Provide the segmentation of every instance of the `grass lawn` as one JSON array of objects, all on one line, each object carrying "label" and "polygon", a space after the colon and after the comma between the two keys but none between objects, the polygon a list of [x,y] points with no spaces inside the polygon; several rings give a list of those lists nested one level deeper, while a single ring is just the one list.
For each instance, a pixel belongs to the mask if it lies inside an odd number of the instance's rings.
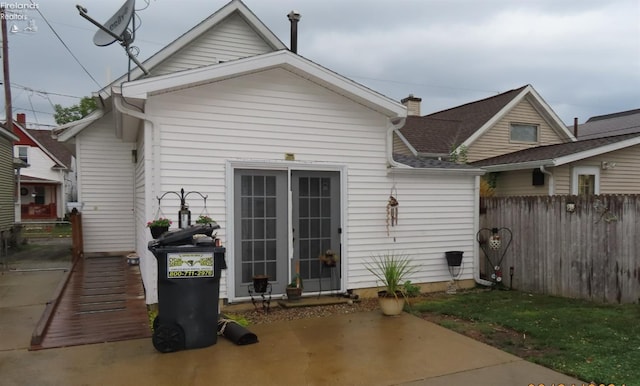
[{"label": "grass lawn", "polygon": [[71,237],[71,224],[65,223],[60,223],[56,224],[52,223],[48,224],[34,224],[24,223],[23,236],[27,238],[54,238]]},{"label": "grass lawn", "polygon": [[597,384],[640,385],[640,306],[636,304],[626,305],[603,305],[580,300],[529,294],[516,291],[485,290],[479,291],[475,290],[454,295],[437,294],[412,305],[413,311],[448,328],[470,336],[531,361],[588,382],[592,381]]}]

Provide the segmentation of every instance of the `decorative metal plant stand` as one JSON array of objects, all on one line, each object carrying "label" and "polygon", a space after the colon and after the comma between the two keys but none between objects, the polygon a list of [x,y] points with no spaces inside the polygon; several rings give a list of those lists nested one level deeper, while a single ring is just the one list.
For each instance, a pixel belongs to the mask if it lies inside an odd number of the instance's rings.
[{"label": "decorative metal plant stand", "polygon": [[457,291],[457,287],[456,282],[459,278],[463,270],[462,260],[463,256],[463,251],[446,251],[445,255],[447,262],[448,269],[451,276],[451,280],[447,287],[446,294],[455,294]]},{"label": "decorative metal plant stand", "polygon": [[[264,291],[258,292],[253,284],[248,285],[248,291],[255,309],[258,312],[268,313],[270,309],[271,296],[272,292],[272,284],[268,283],[265,288],[257,288]],[[261,301],[255,298],[254,295],[257,297],[259,294]],[[261,309],[258,305],[260,301],[261,305]]]},{"label": "decorative metal plant stand", "polygon": [[512,231],[508,228],[503,227],[501,228],[484,228],[479,230],[477,234],[477,240],[487,259],[493,270],[490,277],[494,287],[502,284],[503,276],[502,263],[508,249],[512,241]]}]

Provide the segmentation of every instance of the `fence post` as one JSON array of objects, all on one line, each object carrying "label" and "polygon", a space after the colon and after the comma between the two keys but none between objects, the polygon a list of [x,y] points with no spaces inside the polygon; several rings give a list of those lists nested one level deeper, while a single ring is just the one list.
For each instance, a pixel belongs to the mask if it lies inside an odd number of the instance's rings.
[{"label": "fence post", "polygon": [[70,220],[72,228],[72,257],[74,261],[84,256],[83,249],[82,219],[81,212],[80,214],[75,207],[70,214]]}]

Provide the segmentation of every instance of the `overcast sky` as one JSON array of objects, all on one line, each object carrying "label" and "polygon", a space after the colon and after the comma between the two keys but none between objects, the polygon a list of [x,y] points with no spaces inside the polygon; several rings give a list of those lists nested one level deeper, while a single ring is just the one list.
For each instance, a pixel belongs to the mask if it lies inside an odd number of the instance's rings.
[{"label": "overcast sky", "polygon": [[[575,116],[582,124],[588,117],[640,108],[640,0],[244,0],[245,4],[288,46],[289,42],[289,22],[285,15],[295,8],[300,14],[298,54],[398,101],[411,94],[422,98],[422,115],[453,107],[525,85],[531,84],[566,124],[571,125]],[[18,0],[17,5],[31,4],[39,9],[19,10],[21,20],[9,20],[8,27],[19,32],[9,34],[10,75],[14,113],[26,113],[29,124],[53,125],[53,104],[72,105],[114,79],[126,72],[128,62],[122,47],[116,44],[105,47],[95,46],[92,41],[96,28],[78,14],[74,4],[82,4],[93,18],[105,22],[125,0]],[[140,47],[139,59],[144,60],[226,4],[228,0],[173,0],[136,0],[141,22],[134,45]],[[63,41],[57,38],[47,21]],[[65,44],[82,65],[75,60]]]}]

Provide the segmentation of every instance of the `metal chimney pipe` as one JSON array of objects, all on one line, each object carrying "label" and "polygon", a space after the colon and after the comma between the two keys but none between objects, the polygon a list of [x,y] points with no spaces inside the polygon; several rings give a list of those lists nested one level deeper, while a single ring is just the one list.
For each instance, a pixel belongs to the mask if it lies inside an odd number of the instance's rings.
[{"label": "metal chimney pipe", "polygon": [[298,11],[292,10],[287,16],[290,21],[291,25],[290,40],[290,51],[297,54],[297,37],[298,39],[297,25],[301,18],[301,14]]},{"label": "metal chimney pipe", "polygon": [[574,137],[578,138],[578,118],[576,117],[574,117],[574,124],[573,131]]}]

